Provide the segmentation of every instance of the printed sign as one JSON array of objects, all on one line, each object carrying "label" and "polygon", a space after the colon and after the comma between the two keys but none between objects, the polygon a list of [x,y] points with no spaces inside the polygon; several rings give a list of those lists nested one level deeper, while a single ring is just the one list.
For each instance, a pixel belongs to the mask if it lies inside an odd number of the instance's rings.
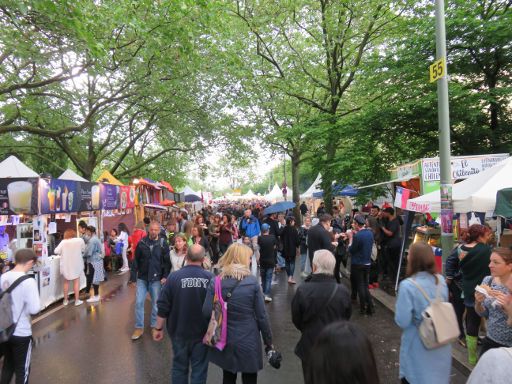
[{"label": "printed sign", "polygon": [[442,58],[434,62],[429,68],[430,78],[430,82],[433,82],[445,76],[446,68],[446,61],[444,57],[442,57]]},{"label": "printed sign", "polygon": [[418,212],[423,213],[431,212],[431,207],[430,203],[418,203],[411,200],[410,200],[408,201],[407,202],[406,209],[410,211]]},{"label": "printed sign", "polygon": [[37,214],[38,206],[38,199],[37,195],[38,191],[38,178],[10,178],[8,179],[0,179],[0,215]]},{"label": "printed sign", "polygon": [[111,210],[118,209],[120,205],[119,199],[120,195],[120,186],[109,184],[103,183],[100,185],[101,203],[102,209],[107,210]]},{"label": "printed sign", "polygon": [[41,209],[41,213],[46,214],[64,212],[77,212],[79,195],[78,197],[77,181],[54,179],[48,180],[41,179],[40,188]]},{"label": "printed sign", "polygon": [[130,208],[134,208],[135,206],[135,188],[131,186],[120,186],[120,206],[118,206],[122,209]]},{"label": "printed sign", "polygon": [[[507,158],[509,156],[505,154],[503,155],[489,155],[469,157],[452,157],[451,166],[452,180],[464,179],[488,169]],[[433,181],[440,181],[440,169],[439,158],[422,159],[422,175],[424,182]]]},{"label": "printed sign", "polygon": [[79,182],[79,191],[80,201],[79,210],[80,212],[87,211],[92,211],[101,209],[100,189],[100,185],[96,183],[83,182]]}]

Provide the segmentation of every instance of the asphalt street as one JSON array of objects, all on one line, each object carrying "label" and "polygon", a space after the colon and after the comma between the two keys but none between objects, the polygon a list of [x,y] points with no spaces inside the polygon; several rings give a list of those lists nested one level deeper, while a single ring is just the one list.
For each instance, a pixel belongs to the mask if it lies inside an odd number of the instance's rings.
[{"label": "asphalt street", "polygon": [[[100,304],[63,307],[59,304],[43,313],[36,321],[33,327],[35,346],[32,357],[31,384],[58,383],[87,384],[134,383],[169,383],[172,354],[168,338],[159,343],[153,342],[150,335],[149,319],[146,315],[146,332],[140,340],[132,342],[130,338],[134,324],[134,305],[135,287],[126,285],[128,275],[114,277],[100,287],[104,299]],[[303,383],[301,364],[293,351],[300,335],[291,322],[290,304],[297,286],[287,285],[284,272],[278,275],[279,284],[272,287],[274,301],[267,306],[274,336],[274,344],[283,355],[282,369],[276,370],[265,363],[264,369],[259,373],[259,381],[263,383]],[[391,312],[378,303],[376,313],[373,317],[361,317],[355,305],[352,321],[359,323],[367,332],[374,346],[381,383],[398,383],[398,365],[400,330],[394,323]],[[221,369],[210,364],[208,383],[221,383]],[[457,384],[466,382],[466,377],[454,368],[451,382]],[[149,313],[149,299],[146,303],[146,313]],[[297,276],[299,284],[301,279]]]}]

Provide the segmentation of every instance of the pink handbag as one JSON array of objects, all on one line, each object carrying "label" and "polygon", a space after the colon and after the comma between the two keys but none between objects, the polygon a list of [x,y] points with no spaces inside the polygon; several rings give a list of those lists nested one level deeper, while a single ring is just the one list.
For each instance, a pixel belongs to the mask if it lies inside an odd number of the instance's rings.
[{"label": "pink handbag", "polygon": [[227,303],[233,292],[240,282],[241,281],[237,281],[233,288],[228,292],[226,301],[222,298],[222,290],[221,277],[216,275],[215,280],[214,295],[212,308],[212,312],[206,333],[203,338],[203,343],[211,347],[214,347],[221,351],[224,349],[227,343]]}]

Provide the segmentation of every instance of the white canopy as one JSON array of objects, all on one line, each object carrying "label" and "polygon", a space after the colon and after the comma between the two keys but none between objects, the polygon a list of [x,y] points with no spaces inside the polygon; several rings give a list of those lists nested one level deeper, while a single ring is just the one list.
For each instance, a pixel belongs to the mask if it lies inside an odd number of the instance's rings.
[{"label": "white canopy", "polygon": [[37,173],[28,167],[23,163],[15,156],[10,156],[0,163],[0,178],[17,178],[40,177]]},{"label": "white canopy", "polygon": [[187,185],[183,190],[181,193],[184,193],[185,196],[190,195],[195,195],[199,197],[201,197],[200,193],[195,192],[192,188]]},{"label": "white canopy", "polygon": [[323,192],[321,191],[323,190],[319,187],[322,181],[322,177],[320,173],[319,173],[317,177],[310,187],[302,194],[300,196],[301,199],[309,198],[313,197],[313,193]]},{"label": "white canopy", "polygon": [[258,197],[252,190],[249,190],[247,193],[242,196],[241,195],[242,199],[248,199],[246,200],[254,199]]},{"label": "white canopy", "polygon": [[[268,194],[264,196],[265,199],[271,201],[282,201],[284,200],[282,190],[279,186],[275,183],[273,188]],[[292,200],[292,196],[293,196],[292,192],[290,188],[287,188],[287,200],[290,201]]]},{"label": "white canopy", "polygon": [[69,169],[68,169],[62,173],[59,177],[59,179],[66,180],[78,181],[82,182],[86,182],[88,181],[84,178],[80,176],[73,171]]},{"label": "white canopy", "polygon": [[[453,185],[452,192],[453,204],[455,213],[482,212],[493,212],[495,208],[497,191],[506,188],[512,188],[512,158],[507,158],[494,166],[470,177],[459,183]],[[410,200],[407,203],[407,209],[420,212],[435,212],[437,213],[441,211],[440,196],[440,191],[438,190]]]}]

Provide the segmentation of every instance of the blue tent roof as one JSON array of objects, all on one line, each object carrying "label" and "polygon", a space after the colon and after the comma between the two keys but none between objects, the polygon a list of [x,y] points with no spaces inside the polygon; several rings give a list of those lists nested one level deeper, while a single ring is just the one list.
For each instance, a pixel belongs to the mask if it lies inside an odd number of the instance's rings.
[{"label": "blue tent roof", "polygon": [[[352,197],[357,196],[358,192],[358,190],[352,186],[348,185],[344,186],[340,184],[337,184],[333,186],[332,196],[347,196]],[[313,197],[318,198],[322,198],[323,196],[323,191],[319,192],[317,192],[313,193]]]}]

